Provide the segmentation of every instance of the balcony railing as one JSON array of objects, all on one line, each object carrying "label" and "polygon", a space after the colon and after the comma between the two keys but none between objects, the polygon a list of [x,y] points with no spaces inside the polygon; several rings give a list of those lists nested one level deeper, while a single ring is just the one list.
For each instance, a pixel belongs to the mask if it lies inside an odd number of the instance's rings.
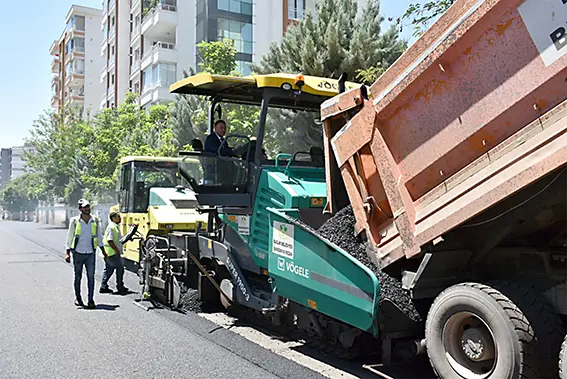
[{"label": "balcony railing", "polygon": [[74,98],[72,97],[77,97],[81,98],[84,97],[84,89],[82,90],[72,90],[68,92],[69,97]]},{"label": "balcony railing", "polygon": [[288,19],[293,20],[302,20],[304,17],[304,13],[305,13],[304,9],[300,8],[299,8],[292,7],[288,8]]},{"label": "balcony railing", "polygon": [[136,60],[138,61],[134,61],[130,67],[130,73],[131,75],[137,72],[138,72],[139,69],[141,65],[141,60]]},{"label": "balcony railing", "polygon": [[173,12],[177,12],[177,8],[176,5],[172,5],[163,3],[159,3],[154,7],[150,9],[146,8],[144,10],[143,17],[144,19],[156,13],[156,12],[161,10]]},{"label": "balcony railing", "polygon": [[136,26],[132,29],[132,30],[130,34],[131,38],[132,39],[137,36],[141,33],[141,26],[140,24]]},{"label": "balcony railing", "polygon": [[150,56],[160,49],[175,51],[176,47],[174,43],[158,42],[156,42],[151,48],[148,52],[145,53],[142,59],[143,60]]}]

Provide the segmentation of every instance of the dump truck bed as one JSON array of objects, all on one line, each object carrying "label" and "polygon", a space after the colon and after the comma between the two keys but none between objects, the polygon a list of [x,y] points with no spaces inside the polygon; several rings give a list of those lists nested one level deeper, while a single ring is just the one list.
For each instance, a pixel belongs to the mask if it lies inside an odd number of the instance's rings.
[{"label": "dump truck bed", "polygon": [[[365,230],[375,249],[376,259],[384,266],[403,257],[411,258],[421,252],[421,247],[566,164],[567,160],[567,89],[567,45],[564,26],[567,19],[567,7],[562,1],[516,0],[462,0],[455,3],[369,90],[369,98],[359,89],[344,93],[322,104],[322,115],[325,125],[329,210],[337,207],[337,174],[332,168],[338,166],[350,201],[356,214],[358,231]],[[341,119],[347,110],[357,112],[345,125]]]}]

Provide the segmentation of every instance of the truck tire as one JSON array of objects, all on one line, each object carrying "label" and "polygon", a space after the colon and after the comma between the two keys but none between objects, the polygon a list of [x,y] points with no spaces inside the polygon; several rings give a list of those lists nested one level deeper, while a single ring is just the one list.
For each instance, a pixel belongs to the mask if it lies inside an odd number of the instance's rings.
[{"label": "truck tire", "polygon": [[426,346],[431,364],[438,377],[444,379],[462,378],[467,379],[514,379],[518,378],[531,379],[557,378],[557,353],[562,335],[560,318],[550,306],[543,302],[526,286],[500,280],[489,285],[477,283],[462,283],[448,288],[437,297],[430,308],[426,322]]},{"label": "truck tire", "polygon": [[567,335],[566,335],[563,342],[559,356],[559,378],[562,379],[567,379]]}]

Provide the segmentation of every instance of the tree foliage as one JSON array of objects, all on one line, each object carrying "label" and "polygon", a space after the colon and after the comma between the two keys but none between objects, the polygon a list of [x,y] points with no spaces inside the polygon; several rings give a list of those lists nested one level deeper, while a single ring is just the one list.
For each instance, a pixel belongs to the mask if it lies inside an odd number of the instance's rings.
[{"label": "tree foliage", "polygon": [[305,74],[323,77],[336,78],[344,72],[348,74],[350,80],[359,80],[372,79],[375,77],[367,74],[359,75],[364,70],[374,70],[370,72],[387,69],[402,53],[406,47],[406,43],[400,39],[397,30],[393,27],[383,33],[381,24],[384,19],[380,13],[379,0],[369,0],[361,15],[357,17],[357,2],[352,0],[324,0],[316,4],[316,15],[307,13],[304,20],[296,25],[290,26],[280,45],[272,44],[269,53],[261,59],[260,64],[252,66],[253,71],[263,74],[280,72]]},{"label": "tree foliage", "polygon": [[147,112],[141,109],[137,103],[135,95],[129,93],[124,102],[117,108],[104,109],[88,120],[83,120],[75,109],[67,107],[64,115],[45,113],[34,124],[27,144],[35,153],[26,155],[27,164],[31,172],[39,176],[45,184],[45,193],[51,197],[61,199],[73,205],[80,197],[86,196],[101,201],[111,200],[115,188],[117,169],[120,158],[130,155],[176,156],[177,150],[173,142],[173,132],[168,123],[168,107],[164,105],[153,105]]},{"label": "tree foliage", "polygon": [[[200,96],[190,95],[177,95],[170,109],[170,118],[175,142],[179,148],[185,148],[193,138],[200,138],[203,142],[208,132],[208,111],[210,103]],[[233,40],[225,39],[221,41],[202,42],[197,45],[200,59],[200,65],[202,72],[218,75],[230,75],[237,76],[241,74],[236,71],[236,50]],[[222,117],[227,123],[229,128],[228,133],[252,136],[256,134],[260,111],[258,107],[244,106],[232,104],[222,104]],[[190,70],[185,76],[194,75],[194,71]]]},{"label": "tree foliage", "polygon": [[427,1],[423,4],[415,3],[410,4],[403,15],[395,20],[401,32],[406,24],[410,24],[413,28],[413,35],[419,37],[426,31],[432,21],[436,19],[446,11],[456,0],[435,0],[431,1]]},{"label": "tree foliage", "polygon": [[[260,63],[252,66],[253,71],[262,74],[267,74],[280,72],[293,73],[333,78],[337,78],[345,71],[348,75],[349,80],[372,84],[403,52],[407,46],[406,42],[400,39],[397,29],[393,26],[384,32],[381,25],[384,19],[381,15],[379,0],[369,0],[366,6],[358,16],[357,2],[353,0],[323,0],[316,5],[316,15],[307,13],[304,20],[289,28],[280,44],[272,44],[269,53],[263,57]],[[322,142],[322,126],[314,120],[316,114],[301,112],[297,113],[286,110],[270,112],[268,123],[272,134],[275,138],[276,144],[272,151],[308,151],[313,146],[320,146]]]},{"label": "tree foliage", "polygon": [[9,182],[2,190],[0,193],[0,205],[6,210],[10,212],[27,211],[31,211],[35,209],[38,203],[38,200],[44,199],[44,195],[46,188],[46,184],[43,180],[42,176],[37,174],[26,173]]},{"label": "tree foliage", "polygon": [[213,41],[209,42],[203,41],[196,45],[198,49],[198,55],[201,61],[199,64],[202,72],[220,75],[229,75],[234,74],[237,65],[236,62],[236,55],[235,42],[231,39],[224,39],[220,41]]}]

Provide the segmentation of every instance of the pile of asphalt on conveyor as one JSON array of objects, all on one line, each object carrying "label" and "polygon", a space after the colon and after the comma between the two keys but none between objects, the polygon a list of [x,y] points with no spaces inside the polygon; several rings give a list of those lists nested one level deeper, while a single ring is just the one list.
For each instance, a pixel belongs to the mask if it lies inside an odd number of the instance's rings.
[{"label": "pile of asphalt on conveyor", "polygon": [[413,321],[421,321],[422,318],[408,292],[404,290],[400,279],[394,277],[383,271],[373,263],[367,254],[364,243],[360,242],[355,233],[354,228],[356,221],[352,206],[347,206],[338,212],[331,218],[324,223],[318,230],[318,234],[335,244],[370,269],[376,274],[380,287],[380,302],[386,299],[390,301],[398,307],[406,315]]}]

